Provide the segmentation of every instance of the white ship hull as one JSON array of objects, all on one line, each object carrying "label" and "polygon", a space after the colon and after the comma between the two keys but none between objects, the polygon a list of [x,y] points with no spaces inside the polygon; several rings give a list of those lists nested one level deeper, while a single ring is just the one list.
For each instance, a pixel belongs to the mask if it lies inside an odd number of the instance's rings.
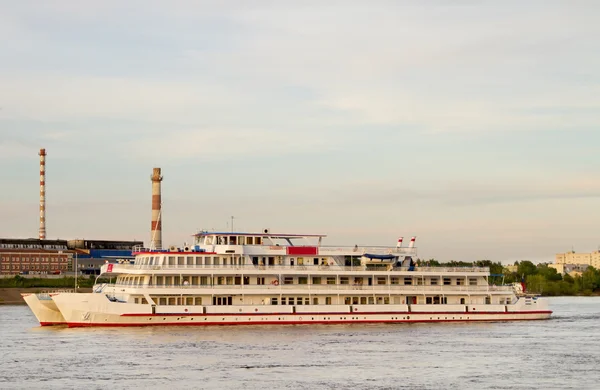
[{"label": "white ship hull", "polygon": [[42,326],[65,325],[66,321],[57,307],[54,301],[50,298],[48,294],[21,294],[23,298],[31,310]]},{"label": "white ship hull", "polygon": [[53,299],[69,327],[114,326],[198,326],[231,325],[274,325],[369,323],[466,322],[491,321],[541,320],[550,318],[552,312],[548,310],[546,299],[521,298],[513,304],[507,305],[335,305],[328,306],[318,305],[284,306],[258,305],[230,306],[164,306],[166,307],[123,303],[109,301],[103,294],[83,294],[62,293],[51,295]]}]

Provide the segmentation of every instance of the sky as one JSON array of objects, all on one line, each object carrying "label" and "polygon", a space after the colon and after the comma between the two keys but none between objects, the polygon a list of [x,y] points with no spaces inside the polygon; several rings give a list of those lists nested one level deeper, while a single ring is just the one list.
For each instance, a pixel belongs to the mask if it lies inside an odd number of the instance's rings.
[{"label": "sky", "polygon": [[39,224],[39,148],[46,148],[47,238],[143,240],[149,245],[151,212],[151,174],[154,167],[163,168],[163,245],[184,244],[199,230],[230,230],[233,215],[235,230],[327,234],[325,245],[395,245],[398,237],[416,236],[420,258],[471,261],[475,260],[552,262],[556,253],[571,250],[587,253],[600,247],[600,83],[600,3],[595,1],[272,1],[64,1],[0,0],[0,237],[37,237]]}]

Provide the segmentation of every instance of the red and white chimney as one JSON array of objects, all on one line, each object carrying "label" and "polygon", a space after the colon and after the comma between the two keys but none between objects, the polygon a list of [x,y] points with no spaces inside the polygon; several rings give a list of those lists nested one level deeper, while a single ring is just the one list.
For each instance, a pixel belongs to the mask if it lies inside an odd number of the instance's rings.
[{"label": "red and white chimney", "polygon": [[162,249],[162,227],[161,204],[161,183],[163,179],[161,172],[161,168],[154,168],[151,178],[152,184],[152,210],[151,233],[151,237],[150,248],[157,249]]},{"label": "red and white chimney", "polygon": [[39,237],[40,240],[44,240],[46,237],[45,209],[45,162],[46,152],[43,148],[39,150],[40,162],[40,214]]},{"label": "red and white chimney", "polygon": [[402,246],[403,238],[404,237],[399,237],[398,239],[397,246],[398,248]]},{"label": "red and white chimney", "polygon": [[415,237],[412,237],[409,244],[409,248],[414,248],[415,243],[416,239],[416,235]]}]

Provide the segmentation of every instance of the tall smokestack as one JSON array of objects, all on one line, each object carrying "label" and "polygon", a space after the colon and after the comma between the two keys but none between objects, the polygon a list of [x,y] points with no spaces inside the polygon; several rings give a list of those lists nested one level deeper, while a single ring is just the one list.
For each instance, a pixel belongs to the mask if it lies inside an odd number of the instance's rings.
[{"label": "tall smokestack", "polygon": [[40,218],[39,235],[39,239],[42,240],[46,238],[45,210],[45,160],[46,152],[43,148],[39,150],[40,162]]},{"label": "tall smokestack", "polygon": [[153,173],[151,177],[152,185],[152,211],[151,234],[151,243],[150,247],[156,249],[162,249],[162,232],[161,199],[161,182],[163,178],[161,174],[161,168],[153,168]]}]

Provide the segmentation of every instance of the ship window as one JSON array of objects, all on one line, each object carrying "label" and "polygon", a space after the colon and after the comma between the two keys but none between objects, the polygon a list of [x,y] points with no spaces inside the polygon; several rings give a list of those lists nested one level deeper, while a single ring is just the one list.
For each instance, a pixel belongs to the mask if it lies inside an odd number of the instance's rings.
[{"label": "ship window", "polygon": [[213,264],[216,265],[220,265],[220,258],[218,257],[213,257]]},{"label": "ship window", "polygon": [[237,237],[235,236],[230,236],[229,239],[229,245],[237,245]]},{"label": "ship window", "polygon": [[456,285],[464,285],[464,280],[460,278],[457,278],[456,281]]},{"label": "ship window", "polygon": [[437,285],[438,283],[438,279],[436,278],[432,278],[430,281],[430,285]]},{"label": "ship window", "polygon": [[396,285],[400,284],[400,278],[396,277],[392,277],[391,279],[391,283],[392,285]]},{"label": "ship window", "polygon": [[217,278],[217,284],[220,285],[224,285],[225,283],[225,277],[220,276],[218,277]]},{"label": "ship window", "polygon": [[359,304],[359,297],[352,297],[352,304],[356,305]]},{"label": "ship window", "polygon": [[263,277],[257,277],[257,284],[260,285],[264,285],[265,283],[265,278]]},{"label": "ship window", "polygon": [[491,298],[490,296],[486,296],[485,299],[485,304],[491,304]]},{"label": "ship window", "polygon": [[166,297],[163,297],[159,298],[159,305],[167,305],[167,299]]},{"label": "ship window", "polygon": [[142,297],[141,300],[141,304],[148,304],[148,303],[145,297]]},{"label": "ship window", "polygon": [[316,265],[320,264],[319,263],[319,259],[318,258],[314,258],[313,260],[313,264]]},{"label": "ship window", "polygon": [[189,255],[186,259],[186,263],[188,266],[193,265],[195,264],[194,257],[190,256]]},{"label": "ship window", "polygon": [[175,257],[173,256],[169,256],[168,259],[168,265],[175,265]]},{"label": "ship window", "polygon": [[260,237],[255,237],[255,244],[258,245],[262,245],[262,238]]},{"label": "ship window", "polygon": [[302,305],[303,303],[303,298],[301,297],[296,297],[296,304],[298,305]]},{"label": "ship window", "polygon": [[305,297],[304,301],[305,303],[305,305],[310,305],[310,299],[309,297]]},{"label": "ship window", "polygon": [[137,304],[139,303],[139,299],[138,298],[134,298],[134,303]]},{"label": "ship window", "polygon": [[212,265],[211,258],[212,257],[208,257],[208,256],[204,258],[204,264],[207,265]]},{"label": "ship window", "polygon": [[275,258],[273,257],[268,257],[268,265],[271,266],[275,265]]},{"label": "ship window", "polygon": [[351,297],[345,297],[345,304],[349,305],[350,303],[351,305]]},{"label": "ship window", "polygon": [[195,297],[195,305],[202,305],[202,297]]},{"label": "ship window", "polygon": [[469,278],[469,284],[472,285],[477,285],[477,279],[475,278]]},{"label": "ship window", "polygon": [[184,257],[183,256],[179,256],[178,258],[177,256],[177,264],[180,265],[185,265],[184,261]]},{"label": "ship window", "polygon": [[327,277],[327,284],[330,285],[335,285],[336,283],[336,278],[334,277]]},{"label": "ship window", "polygon": [[345,284],[345,285],[349,284],[349,278],[347,277],[340,277],[340,284]]},{"label": "ship window", "polygon": [[460,298],[460,304],[465,304],[465,298]]},{"label": "ship window", "polygon": [[367,304],[367,297],[360,297],[360,304]]},{"label": "ship window", "polygon": [[276,298],[271,298],[271,305],[277,305],[278,303],[278,298],[274,297]]},{"label": "ship window", "polygon": [[187,297],[185,298],[186,300],[186,305],[194,305],[194,297]]},{"label": "ship window", "polygon": [[259,258],[257,256],[253,256],[252,259],[252,264],[256,266],[257,265],[258,265]]},{"label": "ship window", "polygon": [[443,280],[443,284],[446,285],[451,285],[451,279],[449,278],[444,278]]},{"label": "ship window", "polygon": [[447,296],[446,298],[445,296],[441,298],[441,303],[443,304],[447,304]]},{"label": "ship window", "polygon": [[312,279],[312,283],[313,285],[317,284],[321,284],[321,277],[313,277]]},{"label": "ship window", "polygon": [[412,278],[404,278],[404,285],[412,285]]},{"label": "ship window", "polygon": [[169,297],[168,300],[168,305],[176,305],[176,298],[174,297]]},{"label": "ship window", "polygon": [[234,277],[227,277],[226,280],[226,284],[229,285],[233,285],[234,283]]},{"label": "ship window", "polygon": [[308,284],[308,278],[306,277],[298,277],[298,284]]},{"label": "ship window", "polygon": [[435,296],[434,298],[433,296],[433,304],[440,304],[440,298],[439,296]]},{"label": "ship window", "polygon": [[287,304],[287,300],[286,297],[282,297],[281,300],[281,305],[285,305]]},{"label": "ship window", "polygon": [[285,277],[284,280],[284,284],[293,284],[293,277]]},{"label": "ship window", "polygon": [[200,279],[200,285],[208,285],[209,283],[208,277],[206,276],[201,276]]},{"label": "ship window", "polygon": [[384,297],[384,304],[390,304],[390,298],[391,297],[388,296]]},{"label": "ship window", "polygon": [[426,304],[432,304],[433,302],[433,298],[431,297],[426,297]]},{"label": "ship window", "polygon": [[377,277],[377,284],[380,285],[385,285],[386,283],[386,278],[384,277]]},{"label": "ship window", "polygon": [[375,301],[374,297],[370,296],[372,297],[368,297],[368,304],[374,304],[375,302]]},{"label": "ship window", "polygon": [[319,303],[319,298],[317,297],[313,297],[313,305],[318,305]]}]

